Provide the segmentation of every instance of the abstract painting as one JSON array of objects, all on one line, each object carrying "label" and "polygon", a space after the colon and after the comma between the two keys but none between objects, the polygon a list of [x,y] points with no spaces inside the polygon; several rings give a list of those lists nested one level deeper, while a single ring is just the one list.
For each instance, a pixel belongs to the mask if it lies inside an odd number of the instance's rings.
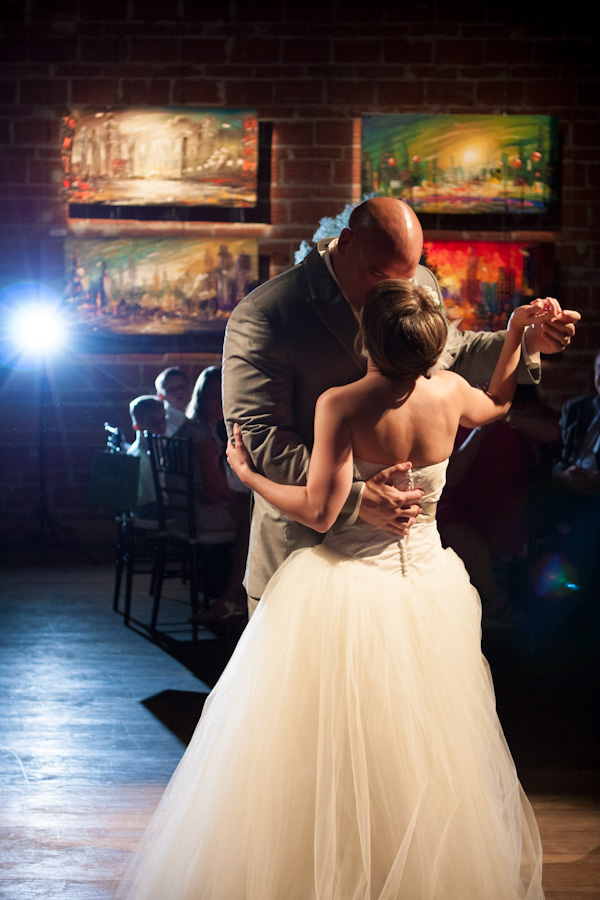
[{"label": "abstract painting", "polygon": [[554,267],[554,244],[538,242],[462,241],[426,241],[421,262],[434,272],[440,284],[450,321],[461,320],[461,328],[465,330],[496,330],[505,328],[511,312],[521,303],[552,294],[555,276]]},{"label": "abstract painting", "polygon": [[502,213],[536,215],[548,212],[557,205],[558,134],[556,118],[538,115],[458,115],[383,114],[362,116],[362,189],[364,194],[396,196],[404,200],[420,213],[466,213],[475,214]]},{"label": "abstract painting", "polygon": [[64,194],[68,203],[107,206],[200,206],[248,207],[255,205],[257,192],[258,136],[257,116],[254,110],[166,108],[162,109],[130,109],[118,111],[72,112],[63,118],[61,138]]},{"label": "abstract painting", "polygon": [[233,308],[257,282],[258,244],[256,239],[187,237],[131,237],[119,239],[68,237],[65,246],[66,278],[65,305],[74,324],[101,334],[136,335],[177,335],[206,330],[223,330]]}]

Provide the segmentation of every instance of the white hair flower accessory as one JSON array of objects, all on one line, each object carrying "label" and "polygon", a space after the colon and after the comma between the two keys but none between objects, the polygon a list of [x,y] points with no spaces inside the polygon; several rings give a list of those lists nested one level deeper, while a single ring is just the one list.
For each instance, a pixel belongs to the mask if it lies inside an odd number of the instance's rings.
[{"label": "white hair flower accessory", "polygon": [[434,304],[435,304],[436,308],[443,312],[444,306],[443,301],[438,294],[431,286],[421,285],[422,289],[426,291]]}]

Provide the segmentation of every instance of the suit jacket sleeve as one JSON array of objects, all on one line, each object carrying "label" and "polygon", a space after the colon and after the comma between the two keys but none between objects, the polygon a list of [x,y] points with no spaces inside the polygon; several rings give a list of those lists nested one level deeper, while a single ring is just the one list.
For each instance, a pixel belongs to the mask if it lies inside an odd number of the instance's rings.
[{"label": "suit jacket sleeve", "polygon": [[250,299],[242,302],[229,320],[225,338],[223,368],[223,406],[229,434],[234,421],[242,426],[245,444],[258,470],[268,478],[279,483],[301,483],[305,480],[310,454],[300,435],[294,430],[293,413],[293,369],[282,341],[268,314],[261,306]]},{"label": "suit jacket sleeve", "polygon": [[[449,329],[449,338],[442,357],[443,367],[452,369],[462,375],[472,386],[490,382],[497,361],[506,336],[506,331],[490,332],[460,332],[451,325]],[[522,355],[519,365],[518,374],[519,383],[529,384],[539,382],[541,373],[539,366],[528,367]]]},{"label": "suit jacket sleeve", "polygon": [[[277,278],[258,290],[258,294],[250,295],[236,307],[228,323],[225,340],[223,366],[223,409],[229,432],[234,421],[243,427],[245,443],[258,470],[277,483],[305,484],[310,459],[306,420],[303,429],[298,428],[299,411],[296,407],[298,400],[294,384],[295,362],[290,356],[284,331],[289,331],[289,321],[283,327],[277,313],[278,303],[271,303],[274,296],[306,296],[308,289],[301,267],[292,272],[284,273],[284,282],[277,284]],[[356,481],[336,525],[348,524],[356,518],[364,483]],[[311,432],[314,412],[310,409]]]}]

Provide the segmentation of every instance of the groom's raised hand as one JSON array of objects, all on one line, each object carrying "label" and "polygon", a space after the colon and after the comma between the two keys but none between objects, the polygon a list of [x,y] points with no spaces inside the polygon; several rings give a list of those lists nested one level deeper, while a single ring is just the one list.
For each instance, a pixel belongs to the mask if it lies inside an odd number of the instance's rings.
[{"label": "groom's raised hand", "polygon": [[525,341],[527,349],[530,354],[537,351],[547,354],[553,354],[563,351],[570,343],[575,334],[575,327],[582,317],[576,310],[561,310],[559,305],[560,312],[550,320],[542,323],[532,325],[525,333]]},{"label": "groom's raised hand", "polygon": [[358,515],[365,522],[394,534],[403,535],[407,533],[421,510],[420,501],[425,493],[419,488],[410,488],[406,474],[411,468],[410,462],[396,464],[377,473],[365,483]]}]

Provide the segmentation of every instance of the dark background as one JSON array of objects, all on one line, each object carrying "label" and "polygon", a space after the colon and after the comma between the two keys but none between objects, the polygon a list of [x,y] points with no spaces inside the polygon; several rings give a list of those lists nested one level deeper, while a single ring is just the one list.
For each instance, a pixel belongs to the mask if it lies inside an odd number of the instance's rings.
[{"label": "dark background", "polygon": [[[288,267],[301,240],[310,238],[322,216],[338,214],[347,202],[360,199],[360,118],[363,113],[391,112],[547,114],[557,116],[562,150],[560,219],[541,235],[556,245],[557,294],[564,307],[579,309],[584,318],[569,354],[544,363],[543,397],[554,407],[592,387],[592,353],[600,345],[599,226],[600,147],[598,33],[592,2],[572,2],[557,17],[548,3],[480,3],[427,0],[412,3],[292,2],[285,0],[211,3],[189,0],[7,0],[0,3],[0,148],[0,289],[15,282],[40,281],[61,292],[64,274],[63,247],[68,212],[61,196],[60,117],[70,109],[134,106],[245,107],[257,109],[262,143],[260,224],[220,223],[222,229],[250,228],[258,236],[264,271],[273,275]],[[89,470],[94,451],[104,443],[104,420],[130,428],[126,405],[135,395],[152,390],[155,375],[168,364],[181,364],[193,379],[206,364],[219,361],[219,343],[141,347],[134,338],[121,340],[108,351],[92,343],[62,353],[52,364],[45,406],[45,468],[51,514],[87,544],[113,540],[112,517],[90,508],[88,501]],[[0,499],[2,532],[34,514],[38,503],[38,379],[35,372],[15,372],[4,364],[0,368]],[[443,235],[426,229],[426,236],[496,238],[488,223],[462,217],[449,226],[445,221]],[[27,538],[28,527],[14,529],[10,539]],[[540,237],[533,223],[527,223],[527,239]]]}]

